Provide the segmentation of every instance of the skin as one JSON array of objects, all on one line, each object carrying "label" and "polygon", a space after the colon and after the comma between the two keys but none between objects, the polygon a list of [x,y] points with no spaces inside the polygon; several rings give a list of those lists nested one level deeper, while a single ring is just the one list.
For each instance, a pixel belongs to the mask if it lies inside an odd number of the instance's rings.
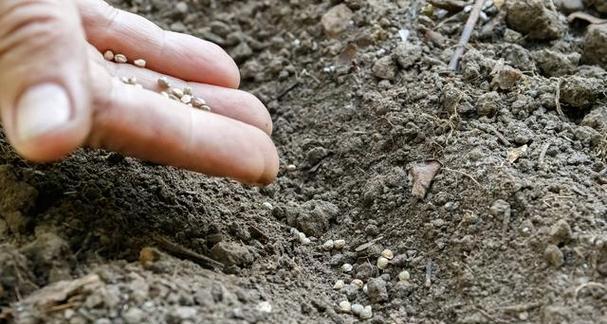
[{"label": "skin", "polygon": [[[265,106],[251,94],[238,90],[240,79],[237,65],[222,49],[211,43],[187,35],[165,31],[142,17],[113,8],[101,0],[2,0],[0,5],[0,109],[3,125],[9,141],[21,156],[33,162],[49,162],[61,159],[81,146],[106,149],[157,163],[176,166],[214,176],[229,177],[245,183],[262,185],[271,183],[276,177],[279,162],[276,149],[271,139],[272,123]],[[70,118],[51,129],[24,136],[21,126],[29,121],[23,107],[41,102],[24,94],[38,86],[49,84],[66,92]],[[214,113],[197,110],[159,95],[156,80],[165,75],[174,87],[192,86],[194,95],[205,99]],[[102,53],[108,49],[124,54],[131,60],[142,58],[148,62],[145,69],[129,64],[116,64],[103,59]],[[120,77],[135,77],[146,89],[138,89],[120,82]],[[51,100],[42,107],[52,112],[58,104]]]}]

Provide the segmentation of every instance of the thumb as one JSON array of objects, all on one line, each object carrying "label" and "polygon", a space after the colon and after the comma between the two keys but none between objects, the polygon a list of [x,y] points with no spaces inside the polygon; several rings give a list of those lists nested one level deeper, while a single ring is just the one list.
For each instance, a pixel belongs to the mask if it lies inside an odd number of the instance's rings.
[{"label": "thumb", "polygon": [[18,153],[27,159],[38,162],[45,162],[59,159],[73,151],[83,143],[90,130],[91,108],[88,77],[89,77],[86,42],[79,15],[73,0],[1,0],[0,5],[0,109],[3,125],[8,138]]}]

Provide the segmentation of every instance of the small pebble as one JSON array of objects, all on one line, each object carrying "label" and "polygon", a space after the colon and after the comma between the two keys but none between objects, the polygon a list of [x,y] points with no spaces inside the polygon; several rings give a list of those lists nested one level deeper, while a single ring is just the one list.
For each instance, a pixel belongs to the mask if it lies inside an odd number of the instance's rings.
[{"label": "small pebble", "polygon": [[350,302],[348,301],[341,301],[338,306],[340,311],[346,313],[350,313],[352,309],[352,306]]},{"label": "small pebble", "polygon": [[167,77],[162,76],[164,77],[160,77],[157,81],[157,83],[162,89],[166,89],[170,88],[170,83]]},{"label": "small pebble", "polygon": [[264,202],[262,205],[262,207],[268,210],[273,210],[273,205],[269,202]]},{"label": "small pebble", "polygon": [[358,279],[353,279],[351,283],[358,288],[361,289],[364,287],[364,282],[362,280]]},{"label": "small pebble", "polygon": [[103,54],[104,59],[108,61],[113,61],[115,56],[113,52],[114,51],[108,50]]},{"label": "small pebble", "polygon": [[329,240],[325,242],[324,242],[322,246],[322,249],[326,251],[331,251],[334,247],[334,242],[333,240]]},{"label": "small pebble", "polygon": [[364,310],[364,309],[363,305],[359,304],[352,304],[351,307],[351,312],[355,315],[360,316]]},{"label": "small pebble", "polygon": [[380,256],[377,261],[377,266],[378,268],[383,270],[384,269],[388,266],[389,262],[390,261],[386,258],[382,256]]},{"label": "small pebble", "polygon": [[334,241],[334,247],[336,250],[340,250],[344,248],[346,243],[345,240],[341,239]]},{"label": "small pebble", "polygon": [[386,249],[381,252],[381,256],[389,260],[392,260],[394,257],[394,255],[392,251],[388,249]]},{"label": "small pebble", "polygon": [[114,61],[117,63],[123,64],[128,62],[128,60],[126,56],[122,54],[116,54],[114,57]]},{"label": "small pebble", "polygon": [[353,270],[353,266],[351,264],[347,263],[343,264],[341,268],[343,272],[349,273],[350,272]]},{"label": "small pebble", "polygon": [[407,271],[401,271],[398,276],[400,281],[401,281],[405,282],[410,280],[410,273]]},{"label": "small pebble", "polygon": [[141,59],[138,59],[133,62],[134,64],[135,65],[142,68],[145,68],[147,63],[145,60]]},{"label": "small pebble", "polygon": [[373,317],[372,308],[370,305],[366,305],[363,310],[359,315],[361,319],[369,319]]},{"label": "small pebble", "polygon": [[334,285],[333,288],[335,290],[341,290],[345,285],[344,281],[342,280],[337,280]]}]

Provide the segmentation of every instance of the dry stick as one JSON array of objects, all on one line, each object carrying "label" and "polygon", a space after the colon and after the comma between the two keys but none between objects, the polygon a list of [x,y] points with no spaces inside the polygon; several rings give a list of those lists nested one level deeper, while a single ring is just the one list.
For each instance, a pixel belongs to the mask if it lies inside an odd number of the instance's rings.
[{"label": "dry stick", "polygon": [[454,54],[448,66],[450,70],[454,71],[457,69],[459,61],[461,57],[464,53],[466,45],[469,41],[475,26],[478,20],[481,10],[485,0],[476,0],[475,4],[467,21],[463,32]]},{"label": "dry stick", "polygon": [[560,103],[560,89],[562,81],[562,79],[560,78],[558,78],[556,89],[555,100],[556,109],[559,116],[562,120],[564,118],[564,114]]}]

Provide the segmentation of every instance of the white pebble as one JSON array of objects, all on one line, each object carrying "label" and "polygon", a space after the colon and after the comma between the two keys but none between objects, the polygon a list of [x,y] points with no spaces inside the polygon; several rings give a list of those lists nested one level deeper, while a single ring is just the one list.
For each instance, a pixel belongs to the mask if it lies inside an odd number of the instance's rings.
[{"label": "white pebble", "polygon": [[352,313],[359,316],[364,310],[364,306],[360,304],[353,304],[352,303],[351,308]]},{"label": "white pebble", "polygon": [[273,210],[273,205],[269,202],[264,202],[262,205],[262,207],[268,210]]},{"label": "white pebble", "polygon": [[336,250],[340,250],[344,248],[346,243],[345,240],[341,239],[334,241],[334,247]]},{"label": "white pebble", "polygon": [[383,270],[384,269],[388,266],[389,262],[390,261],[386,258],[382,256],[380,256],[377,261],[377,266],[378,268]]},{"label": "white pebble", "polygon": [[351,264],[347,263],[346,263],[344,264],[343,264],[341,268],[343,272],[346,272],[347,273],[352,271],[353,270],[353,266]]},{"label": "white pebble", "polygon": [[368,306],[365,306],[363,310],[359,315],[361,319],[369,319],[373,317],[372,308],[369,304]]},{"label": "white pebble", "polygon": [[331,251],[334,247],[334,242],[333,240],[329,240],[325,242],[324,242],[322,246],[322,249],[326,251]]},{"label": "white pebble", "polygon": [[381,252],[381,256],[389,260],[392,260],[394,257],[394,255],[392,251],[388,249],[386,249]]},{"label": "white pebble", "polygon": [[353,279],[351,283],[359,289],[362,289],[364,286],[364,282],[362,280],[358,279]]},{"label": "white pebble", "polygon": [[410,280],[410,274],[407,270],[400,272],[398,276],[400,281],[404,281],[403,282]]},{"label": "white pebble", "polygon": [[352,306],[349,301],[343,301],[339,303],[339,310],[342,312],[347,313],[351,312],[352,308]]},{"label": "white pebble", "polygon": [[341,290],[345,285],[344,281],[342,280],[337,280],[334,285],[333,288],[335,290]]}]

